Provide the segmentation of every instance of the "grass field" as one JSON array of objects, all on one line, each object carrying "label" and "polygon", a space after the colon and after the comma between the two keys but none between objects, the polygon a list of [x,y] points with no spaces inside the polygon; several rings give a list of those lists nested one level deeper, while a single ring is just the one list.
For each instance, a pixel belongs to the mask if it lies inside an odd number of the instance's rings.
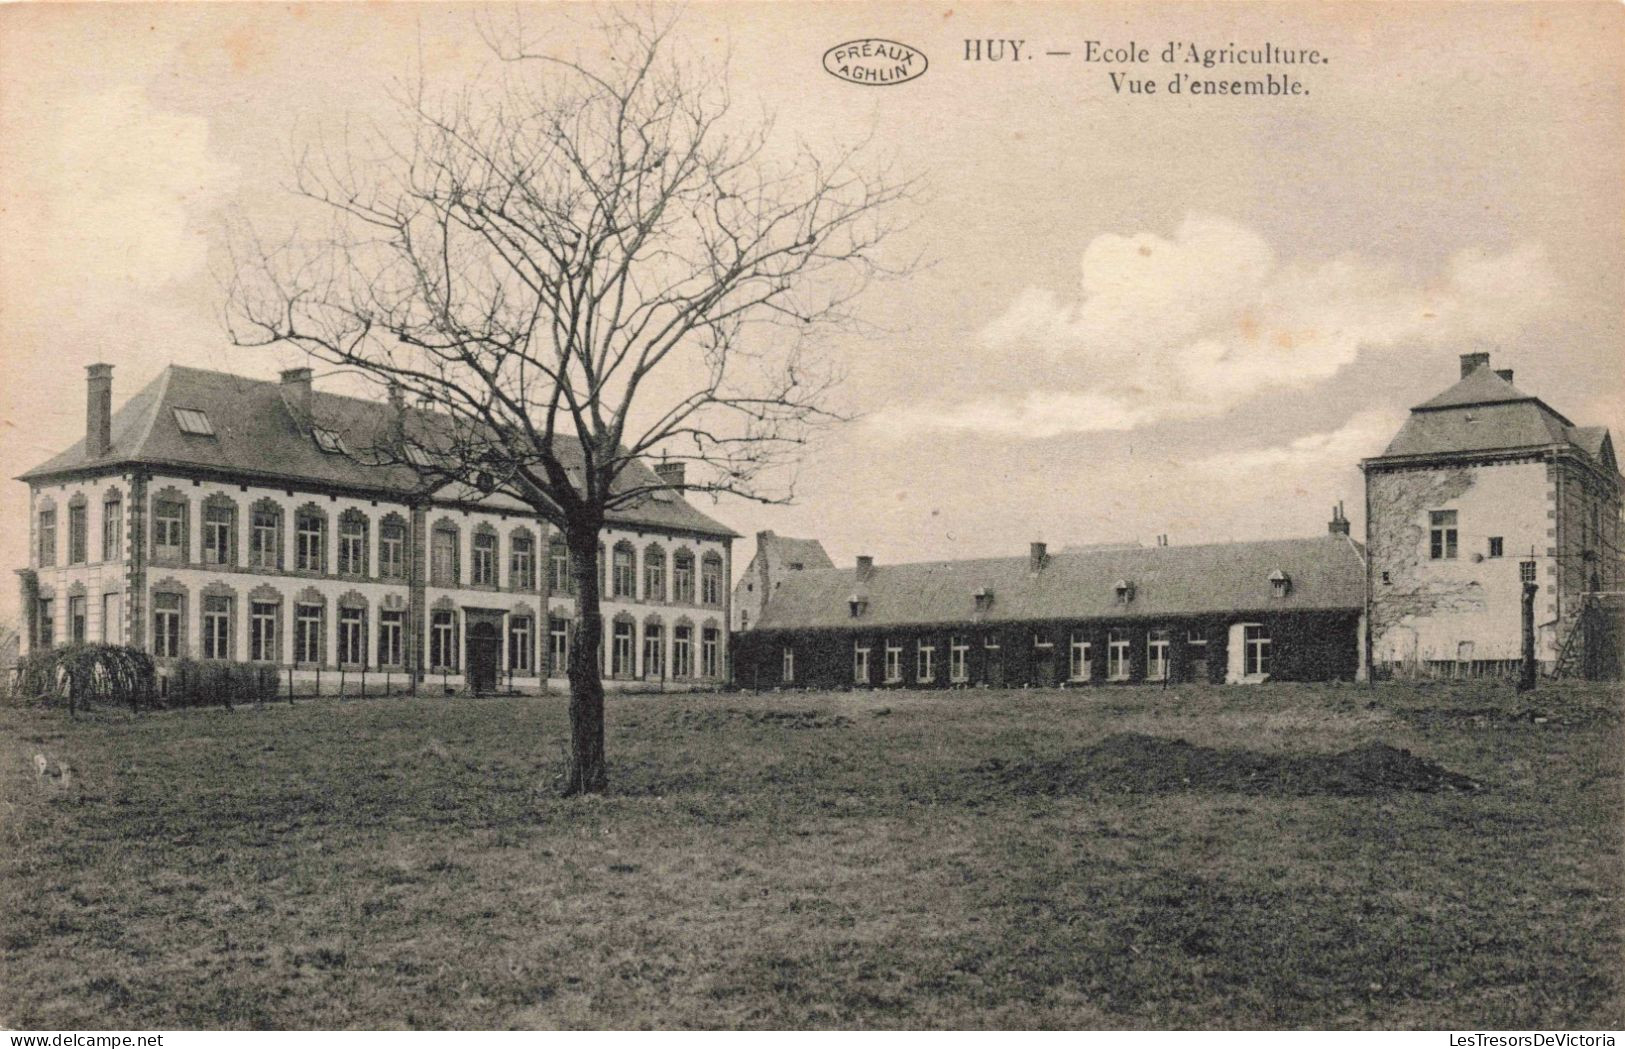
[{"label": "grass field", "polygon": [[[1574,685],[1525,700],[1498,686],[1270,686],[1248,689],[611,697],[612,796],[569,802],[553,796],[566,720],[562,699],[388,699],[69,720],[63,712],[0,709],[0,1026],[19,1028],[682,1027],[1193,1027],[1616,1028],[1622,1026],[1624,750],[1618,690]],[[1079,754],[1122,732],[1184,740],[1226,755],[1322,755],[1381,740],[1477,781],[1478,789],[1333,794],[1250,781],[1240,790],[1177,777],[1141,791],[1133,779],[1011,779],[1008,770],[1090,767]]]}]

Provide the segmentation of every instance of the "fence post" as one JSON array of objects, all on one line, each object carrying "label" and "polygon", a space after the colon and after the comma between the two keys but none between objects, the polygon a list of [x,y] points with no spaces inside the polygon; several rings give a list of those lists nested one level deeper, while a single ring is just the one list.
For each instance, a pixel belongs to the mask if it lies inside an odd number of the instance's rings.
[{"label": "fence post", "polygon": [[361,667],[360,698],[366,698],[366,666],[364,662]]},{"label": "fence post", "polygon": [[346,698],[345,693],[345,676],[346,672],[344,667],[341,663],[340,670],[339,699],[342,700]]},{"label": "fence post", "polygon": [[294,703],[294,691],[293,668],[290,664],[288,668],[288,700],[291,707]]}]

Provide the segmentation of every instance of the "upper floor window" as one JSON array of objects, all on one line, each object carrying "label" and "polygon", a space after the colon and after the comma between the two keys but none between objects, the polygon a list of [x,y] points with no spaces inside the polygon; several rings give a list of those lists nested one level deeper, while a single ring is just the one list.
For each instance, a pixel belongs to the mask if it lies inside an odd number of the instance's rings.
[{"label": "upper floor window", "polygon": [[694,602],[694,569],[693,554],[685,550],[680,550],[673,556],[673,566],[672,577],[673,593],[672,598],[675,602],[691,604]]},{"label": "upper floor window", "polygon": [[612,596],[634,598],[636,593],[634,552],[630,546],[618,544],[612,551]]},{"label": "upper floor window", "polygon": [[459,578],[458,549],[458,532],[452,527],[436,527],[431,536],[430,562],[431,582],[439,586],[456,586]]},{"label": "upper floor window", "polygon": [[84,564],[88,559],[88,547],[87,532],[88,524],[87,507],[82,504],[69,506],[68,564]]},{"label": "upper floor window", "polygon": [[154,505],[154,548],[156,556],[180,559],[184,556],[184,537],[185,505],[180,502],[161,500]]},{"label": "upper floor window", "polygon": [[[534,541],[530,534],[523,531],[512,536],[510,543],[510,586],[519,589],[531,590],[535,588],[534,559]],[[528,664],[524,669],[529,669]]]},{"label": "upper floor window", "polygon": [[55,566],[56,560],[56,514],[54,509],[41,510],[38,515],[38,562],[41,567]]},{"label": "upper floor window", "polygon": [[203,528],[203,560],[208,564],[227,565],[235,563],[234,549],[235,545],[235,508],[229,505],[212,504],[205,506]]},{"label": "upper floor window", "polygon": [[644,576],[644,599],[653,602],[661,602],[665,600],[665,554],[659,547],[650,546],[645,552],[643,560]]},{"label": "upper floor window", "polygon": [[1457,558],[1458,542],[1457,511],[1453,510],[1430,511],[1429,555],[1432,560]]},{"label": "upper floor window", "polygon": [[570,564],[569,548],[561,541],[556,540],[550,543],[549,556],[549,588],[552,593],[566,595],[573,592]]},{"label": "upper floor window", "polygon": [[122,550],[122,501],[117,493],[108,496],[104,502],[102,524],[102,560],[107,561],[115,561],[120,559]]},{"label": "upper floor window", "polygon": [[406,531],[404,523],[398,520],[386,519],[381,523],[379,541],[380,564],[379,569],[381,575],[386,578],[400,578],[405,576],[405,543]]},{"label": "upper floor window", "polygon": [[252,510],[250,536],[250,565],[257,568],[278,569],[281,565],[281,540],[280,536],[281,514],[276,509],[262,507]]},{"label": "upper floor window", "polygon": [[490,532],[477,532],[473,538],[472,563],[472,584],[478,586],[496,586],[497,536]]},{"label": "upper floor window", "polygon": [[367,520],[361,513],[351,511],[341,517],[338,541],[338,570],[340,574],[364,577],[367,573]]},{"label": "upper floor window", "polygon": [[296,569],[317,572],[325,571],[325,519],[315,513],[303,512],[296,517]]},{"label": "upper floor window", "polygon": [[1501,558],[1504,554],[1504,542],[1503,537],[1495,536],[1488,539],[1488,556],[1491,558]]},{"label": "upper floor window", "polygon": [[701,600],[703,604],[716,606],[722,604],[722,563],[720,558],[713,554],[708,554],[702,562],[701,579]]}]

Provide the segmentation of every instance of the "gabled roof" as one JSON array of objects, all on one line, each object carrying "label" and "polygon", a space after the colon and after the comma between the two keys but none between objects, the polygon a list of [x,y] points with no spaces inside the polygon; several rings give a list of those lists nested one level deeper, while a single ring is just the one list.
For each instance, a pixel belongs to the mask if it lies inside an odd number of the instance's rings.
[{"label": "gabled roof", "polygon": [[[1361,547],[1347,537],[1330,535],[1316,538],[1200,545],[1103,549],[1050,555],[1041,571],[1033,572],[1028,557],[875,566],[863,582],[851,568],[786,573],[765,607],[757,626],[761,630],[872,627],[980,622],[1173,616],[1185,614],[1314,610],[1357,611],[1363,607],[1365,579]],[[1269,575],[1278,570],[1290,577],[1287,595],[1275,597]],[[1133,586],[1133,599],[1120,605],[1115,586],[1122,580]],[[993,595],[986,611],[977,612],[974,594],[981,589]],[[855,597],[865,603],[861,616],[852,617],[850,603]]]},{"label": "gabled roof", "polygon": [[[417,474],[408,465],[372,465],[351,455],[323,452],[286,403],[279,382],[172,365],[115,411],[111,421],[111,452],[97,459],[86,454],[84,439],[19,477],[21,481],[37,481],[76,471],[137,465],[203,469],[288,484],[314,483],[403,495],[422,488]],[[389,424],[388,404],[316,391],[312,395],[310,424],[340,435],[351,450],[379,444]],[[610,516],[615,523],[679,529],[714,536],[736,535],[674,494],[669,498],[646,498],[640,505],[616,511]],[[526,512],[518,502],[453,485],[436,493],[440,498],[485,503],[496,509]],[[189,409],[206,413],[215,433],[209,436],[185,433],[174,409]],[[634,463],[622,475],[627,487],[660,483],[646,464]],[[431,412],[409,408],[409,424],[428,432],[440,424]],[[557,451],[567,464],[582,461],[578,443],[561,437]]]},{"label": "gabled roof", "polygon": [[[1606,430],[1599,427],[1578,427],[1538,398],[1522,392],[1488,366],[1480,366],[1440,394],[1412,408],[1408,418],[1377,460],[1393,457],[1407,458],[1570,446],[1617,473]],[[1603,449],[1608,448],[1609,460],[1603,460]]]},{"label": "gabled roof", "polygon": [[757,535],[757,556],[765,558],[773,565],[799,565],[802,570],[830,569],[835,565],[818,539],[802,539],[780,536],[770,531],[763,531]]}]

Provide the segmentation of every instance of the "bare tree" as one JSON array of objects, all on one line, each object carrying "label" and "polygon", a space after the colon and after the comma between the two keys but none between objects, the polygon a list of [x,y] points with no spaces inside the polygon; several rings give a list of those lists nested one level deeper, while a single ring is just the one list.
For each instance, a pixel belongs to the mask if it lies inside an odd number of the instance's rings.
[{"label": "bare tree", "polygon": [[820,155],[802,145],[781,150],[770,117],[744,117],[730,101],[724,75],[704,75],[677,53],[670,20],[615,12],[599,29],[604,47],[593,59],[545,53],[528,41],[523,23],[480,30],[499,61],[452,93],[433,94],[418,81],[394,92],[399,126],[322,137],[299,158],[294,192],[323,215],[330,229],[319,238],[294,236],[273,247],[243,223],[232,237],[226,319],[235,344],[296,346],[316,359],[363,374],[429,411],[408,413],[420,423],[371,444],[371,455],[418,470],[426,489],[465,483],[517,498],[561,532],[570,552],[577,625],[569,650],[571,749],[567,793],[599,792],[606,786],[598,556],[600,531],[615,511],[637,506],[671,483],[630,465],[657,456],[686,464],[682,490],[784,502],[792,493],[785,475],[814,427],[831,420],[838,373],[817,351],[816,337],[853,320],[853,298],[887,269],[878,253],[912,184],[871,167],[862,145]]}]

